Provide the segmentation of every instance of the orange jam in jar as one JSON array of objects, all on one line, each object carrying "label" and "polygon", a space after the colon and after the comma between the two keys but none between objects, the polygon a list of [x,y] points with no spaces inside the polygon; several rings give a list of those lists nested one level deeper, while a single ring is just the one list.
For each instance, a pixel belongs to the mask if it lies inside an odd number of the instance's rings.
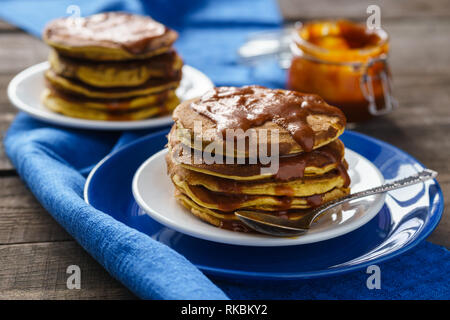
[{"label": "orange jam in jar", "polygon": [[295,30],[291,47],[293,58],[288,74],[288,88],[302,92],[318,94],[330,104],[341,108],[345,114],[349,122],[355,122],[367,120],[372,117],[390,112],[397,105],[391,94],[391,79],[387,61],[387,56],[389,49],[388,34],[383,29],[368,30],[365,25],[345,20],[336,21],[319,21],[298,25]]}]

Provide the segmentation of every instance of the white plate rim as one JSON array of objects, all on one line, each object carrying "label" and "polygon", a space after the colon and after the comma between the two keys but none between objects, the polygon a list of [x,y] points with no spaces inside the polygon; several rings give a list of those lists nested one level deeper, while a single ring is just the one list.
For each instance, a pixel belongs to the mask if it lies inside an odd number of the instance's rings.
[{"label": "white plate rim", "polygon": [[[235,245],[255,247],[277,247],[309,244],[331,239],[348,233],[357,229],[367,223],[378,214],[385,202],[385,193],[378,195],[379,199],[376,202],[370,209],[370,213],[364,215],[360,218],[352,222],[335,229],[313,235],[309,241],[305,241],[305,237],[300,236],[295,238],[278,238],[269,236],[262,238],[243,238],[232,237],[234,231],[229,231],[229,237],[221,237],[219,233],[212,236],[197,231],[172,222],[171,220],[149,207],[140,194],[138,186],[138,179],[149,163],[153,161],[155,158],[163,156],[167,151],[167,147],[153,155],[141,164],[133,176],[132,185],[132,193],[135,200],[140,208],[153,219],[161,224],[178,232],[200,239],[220,243]],[[383,183],[384,177],[376,166],[372,164],[369,160],[355,151],[346,148],[368,162],[373,168]]]},{"label": "white plate rim", "polygon": [[[35,118],[52,124],[74,128],[84,129],[105,130],[131,130],[155,128],[171,124],[173,121],[171,115],[162,117],[131,121],[109,121],[93,120],[74,118],[59,114],[49,110],[36,108],[25,103],[18,94],[18,88],[28,77],[33,76],[38,73],[42,73],[49,68],[49,62],[45,61],[29,67],[17,74],[10,82],[7,89],[7,94],[10,102],[18,109],[26,113]],[[183,72],[193,74],[200,78],[212,88],[214,85],[210,79],[203,73],[197,69],[188,65],[183,65]]]}]

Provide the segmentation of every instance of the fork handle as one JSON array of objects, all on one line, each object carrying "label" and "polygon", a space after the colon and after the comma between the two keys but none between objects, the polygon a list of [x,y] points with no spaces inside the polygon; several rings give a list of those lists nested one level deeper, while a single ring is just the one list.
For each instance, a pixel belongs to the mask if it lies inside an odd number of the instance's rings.
[{"label": "fork handle", "polygon": [[424,169],[424,170],[414,175],[398,180],[376,187],[351,194],[334,200],[326,203],[324,205],[320,206],[313,211],[314,213],[310,218],[311,223],[313,221],[329,209],[341,204],[352,200],[361,198],[389,191],[398,189],[425,181],[431,179],[435,178],[437,176],[437,172],[429,169]]}]

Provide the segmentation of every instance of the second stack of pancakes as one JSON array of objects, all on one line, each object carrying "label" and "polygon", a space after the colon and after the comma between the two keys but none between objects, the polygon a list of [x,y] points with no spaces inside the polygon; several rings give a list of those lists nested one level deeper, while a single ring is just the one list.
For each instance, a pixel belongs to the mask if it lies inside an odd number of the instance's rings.
[{"label": "second stack of pancakes", "polygon": [[44,105],[51,110],[73,117],[97,120],[138,120],[169,112],[179,103],[175,91],[180,81],[183,62],[172,46],[177,37],[177,33],[148,17],[118,12],[109,12],[82,18],[60,18],[49,23],[44,31],[43,38],[53,49],[49,55],[50,68],[45,74],[47,88],[42,97]]},{"label": "second stack of pancakes", "polygon": [[[173,115],[175,123],[168,137],[168,153],[166,159],[169,174],[176,189],[175,196],[180,203],[201,219],[218,227],[239,231],[249,231],[233,213],[240,210],[250,211],[254,210],[296,220],[303,215],[307,210],[348,194],[350,181],[347,172],[347,165],[344,159],[344,145],[338,138],[344,130],[346,122],[344,115],[339,109],[328,105],[319,97],[285,90],[275,90],[257,86],[239,88],[231,87],[215,88],[200,98],[181,103],[175,110]],[[237,149],[238,144],[234,140],[233,149],[225,147],[228,142],[223,133],[229,129],[253,129],[259,134],[265,129],[269,138],[265,144],[266,150],[275,150],[271,144],[276,143],[278,148],[279,160],[278,170],[272,172],[261,170],[270,166],[259,161],[251,161],[249,144],[245,144],[245,149]],[[214,149],[216,153],[221,153],[224,158],[223,163],[212,163],[204,158],[198,151],[205,151],[211,143],[219,143],[220,147]],[[279,139],[273,139],[270,132],[276,130]],[[226,155],[236,161],[232,163],[225,161]],[[201,122],[201,132],[194,129]],[[263,147],[261,143],[258,139],[258,148]]]}]

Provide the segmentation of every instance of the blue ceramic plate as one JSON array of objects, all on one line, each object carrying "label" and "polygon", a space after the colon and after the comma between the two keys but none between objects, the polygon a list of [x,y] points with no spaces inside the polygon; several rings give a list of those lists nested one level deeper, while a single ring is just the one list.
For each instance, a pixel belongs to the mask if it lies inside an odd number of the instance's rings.
[{"label": "blue ceramic plate", "polygon": [[[85,200],[97,209],[167,245],[181,254],[206,273],[223,277],[265,279],[295,279],[319,277],[339,274],[366,267],[394,257],[412,248],[429,235],[437,225],[443,212],[443,197],[439,185],[435,180],[420,184],[406,193],[399,190],[388,193],[384,205],[378,214],[365,225],[345,235],[328,240],[304,245],[281,247],[249,247],[223,244],[197,239],[170,229],[142,214],[132,195],[132,179],[139,166],[147,159],[165,146],[167,130],[140,139],[124,147],[101,161],[92,171],[88,178],[85,188]],[[346,146],[370,160],[380,171],[386,180],[397,179],[417,172],[424,167],[411,156],[388,144],[358,133],[347,131],[341,137]]]}]

